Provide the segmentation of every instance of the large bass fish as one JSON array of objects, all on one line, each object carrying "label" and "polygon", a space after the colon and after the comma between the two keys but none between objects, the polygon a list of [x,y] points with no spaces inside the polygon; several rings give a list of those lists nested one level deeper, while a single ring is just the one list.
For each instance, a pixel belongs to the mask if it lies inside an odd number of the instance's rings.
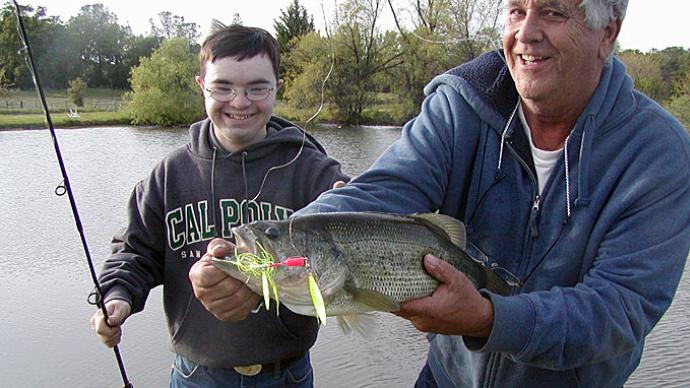
[{"label": "large bass fish", "polygon": [[[395,311],[399,309],[399,303],[432,294],[439,282],[423,269],[423,255],[430,253],[448,262],[464,273],[477,288],[485,288],[493,292],[505,295],[509,294],[511,287],[491,270],[469,256],[465,250],[465,228],[461,222],[451,217],[434,213],[414,215],[398,215],[366,212],[313,213],[280,221],[258,221],[233,228],[238,249],[269,256],[276,262],[295,257],[305,257],[305,266],[276,265],[270,276],[279,296],[278,301],[296,313],[311,316],[318,316],[307,284],[309,274],[316,279],[324,301],[326,316],[338,316],[338,323],[346,333],[353,329],[365,335],[370,329],[371,319],[362,314],[374,311]],[[245,282],[255,292],[263,294],[262,279],[240,270],[234,261],[230,258],[212,260],[215,265],[230,275]]]}]

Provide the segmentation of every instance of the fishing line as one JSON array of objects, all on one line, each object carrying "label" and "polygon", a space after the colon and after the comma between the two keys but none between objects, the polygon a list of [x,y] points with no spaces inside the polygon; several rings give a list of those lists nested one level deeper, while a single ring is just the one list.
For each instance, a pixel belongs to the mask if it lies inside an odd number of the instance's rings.
[{"label": "fishing line", "polygon": [[[87,261],[95,290],[89,297],[89,302],[94,302],[100,307],[107,325],[108,313],[101,299],[102,292],[88,247],[76,203],[62,156],[43,88],[42,88],[31,49],[21,13],[20,7],[16,0],[12,0],[15,6],[17,15],[19,32],[24,46],[22,50],[28,59],[29,69],[32,75],[33,81],[40,98],[51,135],[55,151],[63,178],[62,182],[55,190],[56,195],[61,196],[67,193],[77,229],[79,233],[82,245]],[[117,344],[113,348],[122,378],[124,388],[133,388],[132,383],[128,379],[120,353]]]},{"label": "fishing line", "polygon": [[[328,23],[326,19],[323,3],[321,3],[322,13],[324,20],[324,27],[327,39],[328,37],[329,46],[331,53],[331,63],[328,71],[321,83],[321,98],[319,107],[314,114],[305,121],[303,132],[302,143],[298,152],[291,160],[281,165],[271,167],[265,174],[259,189],[256,195],[251,201],[256,201],[260,195],[263,189],[269,174],[274,171],[288,166],[294,163],[300,156],[304,148],[306,140],[306,131],[307,127],[321,112],[325,103],[325,87],[328,80],[329,80],[335,65],[335,55],[334,44],[328,28]],[[353,12],[357,10],[357,7]]]}]

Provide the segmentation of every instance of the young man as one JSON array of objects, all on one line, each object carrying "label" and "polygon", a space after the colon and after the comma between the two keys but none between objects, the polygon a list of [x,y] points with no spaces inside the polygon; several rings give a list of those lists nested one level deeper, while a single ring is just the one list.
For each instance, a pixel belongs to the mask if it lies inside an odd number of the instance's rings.
[{"label": "young man", "polygon": [[[318,325],[314,319],[295,314],[282,307],[278,315],[273,304],[270,311],[262,308],[252,313],[259,302],[259,296],[250,292],[244,294],[240,316],[208,312],[196,297],[190,284],[189,271],[207,249],[208,242],[213,238],[230,239],[233,226],[259,219],[283,219],[310,202],[337,182],[346,180],[337,162],[329,158],[316,140],[287,121],[272,116],[276,92],[283,82],[278,77],[279,53],[276,41],[265,30],[232,25],[215,32],[204,41],[200,54],[200,74],[196,79],[203,94],[208,118],[191,126],[189,144],[174,151],[156,166],[148,178],[138,183],[129,201],[127,226],[114,237],[111,257],[107,259],[100,277],[109,318],[109,328],[99,310],[92,318],[93,330],[106,345],[113,346],[120,341],[122,323],[131,314],[141,311],[150,289],[163,283],[164,306],[171,338],[171,348],[177,354],[171,376],[171,386],[313,386],[308,350],[316,340]],[[247,288],[239,282],[226,291],[228,295]],[[204,261],[206,271],[214,272],[208,261]]]}]

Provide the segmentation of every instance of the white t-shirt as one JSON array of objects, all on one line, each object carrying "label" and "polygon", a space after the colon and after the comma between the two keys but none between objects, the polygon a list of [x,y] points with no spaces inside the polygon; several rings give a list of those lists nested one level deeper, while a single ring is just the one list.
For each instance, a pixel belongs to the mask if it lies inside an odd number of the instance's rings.
[{"label": "white t-shirt", "polygon": [[539,190],[539,194],[541,194],[546,183],[555,165],[563,152],[563,147],[556,150],[550,151],[540,149],[535,146],[532,140],[531,134],[531,130],[528,125],[521,105],[520,103],[518,110],[519,117],[528,137],[531,151],[536,171]]}]

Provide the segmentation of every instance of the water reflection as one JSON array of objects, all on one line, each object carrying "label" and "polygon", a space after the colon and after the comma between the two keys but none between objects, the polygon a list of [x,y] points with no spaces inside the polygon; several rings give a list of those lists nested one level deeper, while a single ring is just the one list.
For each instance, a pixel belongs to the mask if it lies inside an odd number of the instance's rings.
[{"label": "water reflection", "polygon": [[[92,287],[67,198],[54,196],[53,190],[62,180],[48,131],[0,132],[0,146],[4,151],[0,161],[1,236],[0,265],[0,310],[3,316],[0,337],[0,374],[3,386],[14,387],[70,386],[75,387],[116,387],[122,384],[112,352],[101,345],[90,330],[88,320],[94,309],[84,302]],[[98,267],[108,253],[108,243],[114,231],[124,223],[126,201],[135,183],[146,176],[155,163],[171,150],[187,142],[187,129],[150,129],[117,127],[57,131],[92,255]],[[424,360],[427,348],[425,338],[405,321],[388,314],[379,314],[380,324],[377,338],[373,341],[340,335],[333,318],[322,331],[313,352],[316,384],[320,387],[374,387],[411,386]],[[687,329],[690,301],[690,284],[686,275],[673,305],[649,339],[642,364],[626,387],[662,386],[677,387],[690,385],[690,378],[685,370],[690,352],[690,333]],[[151,293],[144,313],[135,315],[127,321],[121,351],[132,382],[139,387],[167,387],[171,356],[167,348],[167,332],[161,308],[161,294],[158,288]],[[354,176],[364,170],[400,133],[398,128],[362,128],[342,129],[324,127],[310,129],[332,156],[342,161],[346,172]]]}]

